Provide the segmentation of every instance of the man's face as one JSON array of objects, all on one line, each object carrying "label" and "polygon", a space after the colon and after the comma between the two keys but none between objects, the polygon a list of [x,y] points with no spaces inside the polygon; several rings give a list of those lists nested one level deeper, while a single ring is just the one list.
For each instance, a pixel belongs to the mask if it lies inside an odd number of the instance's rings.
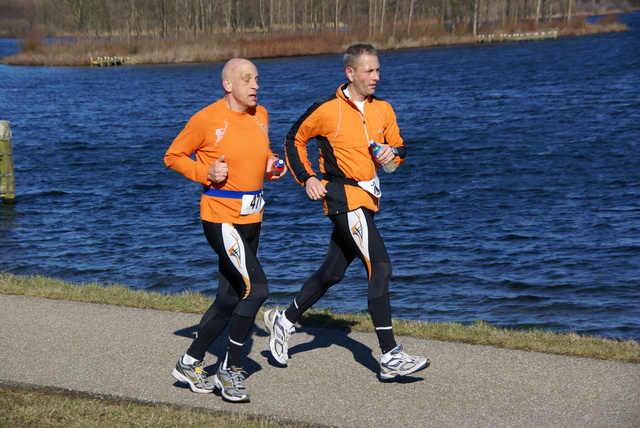
[{"label": "man's face", "polygon": [[230,88],[231,95],[230,100],[230,109],[243,112],[257,105],[258,97],[257,98],[258,82],[258,73],[256,68],[250,61],[242,61],[233,71],[228,81]]},{"label": "man's face", "polygon": [[359,56],[357,64],[354,68],[348,67],[346,70],[347,76],[352,84],[355,93],[350,92],[350,96],[357,101],[362,101],[375,92],[376,86],[380,78],[380,68],[377,56],[364,54]]}]

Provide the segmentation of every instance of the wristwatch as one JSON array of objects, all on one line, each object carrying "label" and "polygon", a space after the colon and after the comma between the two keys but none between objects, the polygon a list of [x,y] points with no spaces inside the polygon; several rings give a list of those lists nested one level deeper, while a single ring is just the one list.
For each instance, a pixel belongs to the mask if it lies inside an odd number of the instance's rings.
[{"label": "wristwatch", "polygon": [[397,147],[393,146],[391,146],[392,151],[395,157],[396,156],[397,158],[398,154],[398,150]]}]

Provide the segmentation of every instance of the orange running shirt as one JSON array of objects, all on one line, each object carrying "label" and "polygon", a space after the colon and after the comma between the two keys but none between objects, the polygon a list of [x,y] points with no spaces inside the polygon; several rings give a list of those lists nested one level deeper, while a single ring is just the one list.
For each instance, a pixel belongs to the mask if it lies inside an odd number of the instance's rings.
[{"label": "orange running shirt", "polygon": [[344,94],[345,84],[338,88],[334,95],[309,107],[292,127],[285,138],[284,150],[289,169],[298,183],[304,185],[309,178],[316,175],[308,157],[307,146],[309,141],[315,138],[319,151],[319,165],[322,175],[318,176],[328,193],[323,200],[324,215],[332,215],[355,210],[361,207],[378,212],[380,200],[360,187],[333,181],[329,182],[322,177],[326,175],[358,181],[371,181],[376,175],[380,165],[375,161],[368,141],[391,145],[397,149],[399,154],[393,161],[398,165],[404,162],[406,155],[406,149],[397,124],[395,113],[389,103],[374,96],[369,96],[364,103],[364,113],[360,112],[355,103]]},{"label": "orange running shirt", "polygon": [[[184,128],[175,139],[164,156],[164,161],[167,166],[188,178],[203,185],[206,191],[208,188],[245,192],[252,192],[262,189],[268,161],[271,156],[277,156],[271,151],[268,136],[268,114],[265,108],[260,106],[243,113],[233,111],[227,108],[223,98],[193,115]],[[215,223],[226,223],[245,224],[261,222],[263,212],[245,215],[240,215],[242,204],[241,199],[203,195],[200,202],[200,215],[203,220]],[[213,183],[206,178],[212,164],[223,155],[228,166],[228,177],[223,183]],[[191,156],[195,153],[195,161]]]}]

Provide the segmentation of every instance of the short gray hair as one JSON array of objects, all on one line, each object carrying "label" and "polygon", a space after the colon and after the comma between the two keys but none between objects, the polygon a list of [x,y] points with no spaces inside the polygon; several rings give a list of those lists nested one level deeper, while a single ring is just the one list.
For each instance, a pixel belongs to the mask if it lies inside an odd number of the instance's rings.
[{"label": "short gray hair", "polygon": [[344,68],[345,67],[355,68],[359,56],[365,54],[377,57],[377,51],[372,45],[368,44],[353,44],[347,48],[343,57]]}]

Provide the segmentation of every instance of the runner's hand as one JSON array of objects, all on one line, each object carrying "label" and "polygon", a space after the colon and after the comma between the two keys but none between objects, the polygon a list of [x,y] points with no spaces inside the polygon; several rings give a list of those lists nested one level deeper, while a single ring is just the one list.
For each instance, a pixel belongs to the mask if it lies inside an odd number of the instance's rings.
[{"label": "runner's hand", "polygon": [[388,144],[380,144],[381,148],[376,158],[379,163],[382,164],[386,164],[387,162],[391,162],[395,157],[395,156],[392,149],[391,148]]},{"label": "runner's hand", "polygon": [[[268,177],[270,172],[272,172],[274,164],[279,159],[277,156],[273,156],[271,157],[270,157],[267,163],[266,173]],[[288,170],[288,169],[285,163],[284,168],[284,169],[279,175],[275,175],[271,176],[270,181],[276,181],[280,179],[284,176],[285,176]]]},{"label": "runner's hand", "polygon": [[319,200],[323,198],[327,193],[327,191],[323,184],[316,177],[312,177],[307,180],[305,184],[306,192],[310,199],[315,200]]},{"label": "runner's hand", "polygon": [[228,164],[224,160],[225,156],[223,155],[215,161],[210,168],[207,175],[207,179],[211,181],[216,183],[220,183],[227,179],[228,173]]}]

